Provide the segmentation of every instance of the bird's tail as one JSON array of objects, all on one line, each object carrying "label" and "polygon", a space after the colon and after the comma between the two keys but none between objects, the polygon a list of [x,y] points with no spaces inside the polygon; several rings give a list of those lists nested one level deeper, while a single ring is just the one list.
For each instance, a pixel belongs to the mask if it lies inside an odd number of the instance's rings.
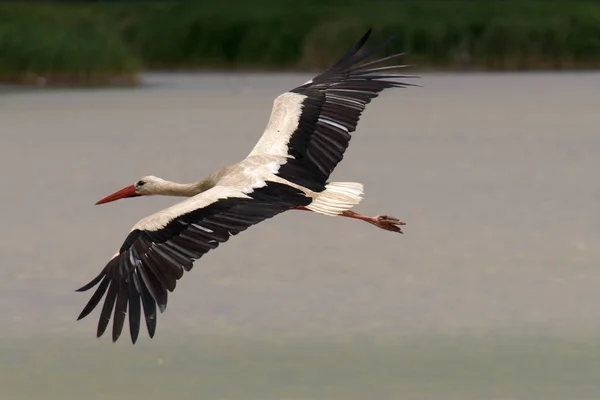
[{"label": "bird's tail", "polygon": [[363,193],[363,184],[352,182],[333,182],[326,185],[325,190],[317,194],[313,201],[306,207],[310,210],[321,214],[334,216],[348,210],[361,202]]}]

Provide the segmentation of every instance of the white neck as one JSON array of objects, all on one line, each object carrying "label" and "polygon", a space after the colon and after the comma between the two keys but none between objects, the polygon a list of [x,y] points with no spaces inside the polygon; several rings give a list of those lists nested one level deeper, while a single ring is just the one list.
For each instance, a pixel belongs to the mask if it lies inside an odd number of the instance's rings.
[{"label": "white neck", "polygon": [[207,190],[214,186],[204,180],[193,183],[179,183],[163,180],[154,186],[149,194],[158,195],[189,197],[194,196]]}]

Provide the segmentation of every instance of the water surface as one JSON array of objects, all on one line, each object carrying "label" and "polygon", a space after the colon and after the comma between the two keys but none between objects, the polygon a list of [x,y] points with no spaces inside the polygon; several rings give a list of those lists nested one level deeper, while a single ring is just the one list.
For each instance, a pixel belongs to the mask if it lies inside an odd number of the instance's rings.
[{"label": "water surface", "polygon": [[600,74],[425,74],[419,83],[425,87],[388,91],[368,106],[345,158],[331,178],[365,183],[366,197],[356,210],[366,214],[388,213],[408,221],[404,236],[383,232],[361,222],[291,211],[252,228],[205,256],[179,283],[152,341],[143,333],[134,347],[125,334],[117,345],[94,337],[97,313],[78,323],[74,320],[90,295],[73,292],[97,274],[138,219],[173,203],[177,199],[139,198],[96,207],[93,202],[149,173],[179,182],[193,181],[246,156],[265,128],[274,96],[310,79],[308,74],[147,74],[146,86],[137,89],[0,91],[0,159],[4,232],[0,247],[3,277],[0,287],[2,377],[0,389],[3,398],[90,398],[331,399],[365,398],[448,399],[592,399],[600,397],[600,214],[600,113]]}]

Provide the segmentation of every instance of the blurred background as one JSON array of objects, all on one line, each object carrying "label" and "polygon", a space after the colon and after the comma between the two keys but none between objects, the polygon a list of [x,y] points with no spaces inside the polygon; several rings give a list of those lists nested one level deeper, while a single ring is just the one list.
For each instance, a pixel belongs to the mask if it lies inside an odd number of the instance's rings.
[{"label": "blurred background", "polygon": [[[588,0],[558,1],[420,1],[314,1],[232,0],[175,2],[0,2],[0,218],[4,228],[0,245],[0,397],[8,399],[194,399],[453,399],[467,400],[550,399],[595,400],[600,398],[600,244],[600,2]],[[408,221],[401,237],[356,221],[290,212],[253,227],[199,260],[170,296],[168,310],[159,316],[156,337],[150,340],[144,330],[133,347],[126,331],[114,345],[109,337],[95,338],[98,310],[80,322],[74,321],[92,293],[74,293],[101,270],[139,219],[177,201],[169,198],[137,198],[95,207],[93,202],[147,174],[188,183],[245,157],[263,132],[275,97],[299,85],[333,63],[372,26],[371,47],[392,35],[396,38],[380,55],[405,52],[406,73],[418,75],[419,87],[386,91],[369,105],[333,180],[364,182],[367,195],[356,211],[369,215],[389,214]]]},{"label": "blurred background", "polygon": [[410,53],[411,62],[421,69],[450,70],[505,70],[590,69],[600,66],[600,3],[589,0],[563,1],[471,1],[451,0],[437,1],[401,0],[395,1],[335,0],[298,2],[289,0],[221,1],[199,1],[185,2],[164,1],[160,2],[81,1],[22,4],[15,2],[0,5],[0,80],[8,82],[85,83],[89,84],[116,83],[129,84],[137,82],[136,76],[142,70],[172,69],[314,70],[328,66],[369,27],[374,28],[374,40],[393,35],[397,38],[388,49],[388,53],[402,51]]}]

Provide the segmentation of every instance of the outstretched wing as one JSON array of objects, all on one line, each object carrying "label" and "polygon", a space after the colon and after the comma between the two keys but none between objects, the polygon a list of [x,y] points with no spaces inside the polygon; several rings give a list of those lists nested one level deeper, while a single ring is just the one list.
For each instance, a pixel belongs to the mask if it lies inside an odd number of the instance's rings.
[{"label": "outstretched wing", "polygon": [[340,60],[329,69],[301,86],[281,95],[275,99],[270,119],[263,135],[249,155],[268,154],[291,157],[289,161],[280,168],[278,175],[290,181],[317,191],[321,191],[333,170],[342,159],[351,137],[367,104],[385,88],[415,86],[410,84],[397,81],[394,79],[413,77],[388,72],[404,67],[404,65],[381,66],[388,61],[395,60],[404,54],[396,54],[367,63],[359,64],[384,48],[391,39],[362,55],[356,55],[370,36],[370,29]]},{"label": "outstretched wing", "polygon": [[274,182],[267,182],[266,186],[245,194],[234,188],[218,186],[141,220],[128,235],[119,251],[108,263],[98,276],[77,291],[86,291],[99,285],[77,320],[84,318],[97,306],[106,293],[97,329],[98,338],[104,333],[113,314],[112,340],[116,341],[121,334],[127,311],[129,312],[129,325],[132,342],[136,342],[140,327],[142,309],[144,314],[149,335],[153,337],[156,329],[157,307],[162,313],[167,305],[168,291],[173,291],[185,271],[191,270],[194,261],[238,233],[264,220],[296,206],[309,204],[311,199],[295,188]]}]

